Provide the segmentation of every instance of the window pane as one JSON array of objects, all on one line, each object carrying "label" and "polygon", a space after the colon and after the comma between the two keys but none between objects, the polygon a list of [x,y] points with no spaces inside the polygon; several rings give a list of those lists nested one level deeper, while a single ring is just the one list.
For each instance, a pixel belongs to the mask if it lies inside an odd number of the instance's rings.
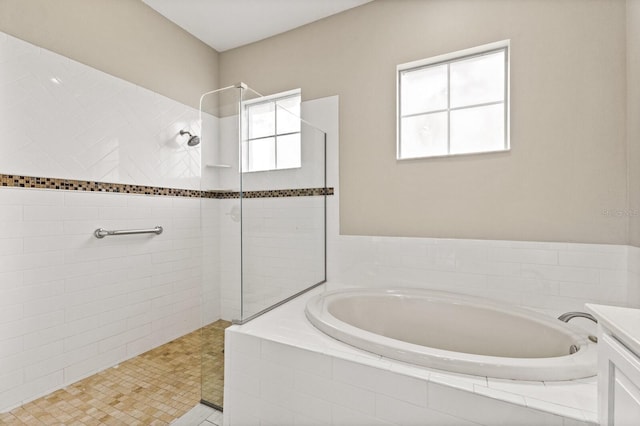
[{"label": "window pane", "polygon": [[296,96],[277,101],[277,133],[280,134],[300,132],[300,97]]},{"label": "window pane", "polygon": [[248,117],[249,139],[258,138],[260,137],[271,136],[275,134],[275,106],[274,102],[268,102],[265,103],[248,106]]},{"label": "window pane", "polygon": [[259,171],[275,169],[275,138],[258,139],[249,141],[249,171]]},{"label": "window pane", "polygon": [[450,149],[452,154],[460,153],[481,152],[501,150],[505,150],[504,119],[504,104],[494,105],[451,111],[451,145]]},{"label": "window pane", "polygon": [[497,101],[504,101],[505,67],[505,51],[493,53],[450,63],[451,105],[452,108]]},{"label": "window pane", "polygon": [[401,73],[401,112],[402,116],[445,109],[447,108],[447,65],[440,65]]},{"label": "window pane", "polygon": [[400,158],[408,158],[430,156],[443,155],[447,155],[447,112],[403,118],[401,122],[401,147]]},{"label": "window pane", "polygon": [[284,136],[277,137],[277,169],[296,168],[301,167],[301,137],[300,133]]}]

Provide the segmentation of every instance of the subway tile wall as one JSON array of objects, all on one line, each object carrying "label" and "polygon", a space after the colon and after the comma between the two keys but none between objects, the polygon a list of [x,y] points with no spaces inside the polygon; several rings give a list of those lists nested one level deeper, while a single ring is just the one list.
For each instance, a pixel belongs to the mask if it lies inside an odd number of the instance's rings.
[{"label": "subway tile wall", "polygon": [[200,134],[198,111],[153,92],[85,65],[0,32],[0,135],[0,170],[5,174],[48,177],[191,189],[200,189],[201,164],[200,147],[187,147],[186,136],[178,136],[181,128]]},{"label": "subway tile wall", "polygon": [[456,292],[484,297],[537,309],[556,316],[571,310],[584,310],[584,303],[589,302],[623,306],[640,307],[637,296],[638,282],[637,249],[633,247],[589,244],[523,242],[486,240],[451,240],[443,239],[366,237],[333,235],[329,240],[329,281],[332,286],[417,287]]},{"label": "subway tile wall", "polygon": [[[215,278],[211,282],[208,293],[202,291],[203,274],[215,276],[215,270],[203,269],[204,242],[206,234],[201,231],[201,199],[173,197],[152,197],[124,194],[85,193],[11,188],[1,188],[0,193],[0,342],[0,408],[6,409],[65,385],[155,347],[200,327],[204,318],[210,322],[220,316]],[[92,233],[97,228],[118,229],[147,228],[157,225],[164,226],[162,235],[135,235],[96,239]],[[201,317],[200,306],[205,306],[206,317]]]},{"label": "subway tile wall", "polygon": [[[185,334],[220,317],[218,271],[216,238],[219,231],[216,201],[209,199],[11,188],[0,188],[0,411],[16,406]],[[201,147],[190,148],[178,133],[183,128],[199,134],[198,111],[155,93],[0,32],[0,162],[0,173],[200,190]],[[165,228],[162,235],[142,235],[96,239],[92,233],[98,226],[110,229],[148,228],[159,224]],[[204,114],[205,123],[216,121]],[[201,211],[207,219],[201,223]]]}]

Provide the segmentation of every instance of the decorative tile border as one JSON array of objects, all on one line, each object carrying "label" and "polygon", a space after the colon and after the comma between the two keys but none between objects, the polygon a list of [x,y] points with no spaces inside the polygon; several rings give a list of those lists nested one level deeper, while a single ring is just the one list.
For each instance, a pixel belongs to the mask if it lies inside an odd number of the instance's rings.
[{"label": "decorative tile border", "polygon": [[[240,198],[240,192],[234,191],[207,191],[136,185],[63,179],[0,174],[0,187],[30,188],[77,191],[122,193],[161,196],[167,196],[197,198],[226,199]],[[334,188],[304,188],[300,189],[265,190],[261,191],[247,191],[242,194],[242,198],[275,198],[330,195],[334,195]]]},{"label": "decorative tile border", "polygon": [[[334,195],[334,188],[301,188],[299,189],[264,190],[262,191],[247,191],[242,193],[242,198],[252,199],[253,198],[277,198],[292,197],[313,196]],[[240,198],[240,192],[224,191],[208,191],[207,194],[213,194],[213,196],[208,198],[225,199]]]},{"label": "decorative tile border", "polygon": [[14,187],[65,190],[78,191],[128,193],[133,194],[156,195],[202,198],[202,191],[196,190],[157,187],[137,185],[75,180],[51,178],[10,175],[2,175],[0,177],[0,186],[5,187]]}]

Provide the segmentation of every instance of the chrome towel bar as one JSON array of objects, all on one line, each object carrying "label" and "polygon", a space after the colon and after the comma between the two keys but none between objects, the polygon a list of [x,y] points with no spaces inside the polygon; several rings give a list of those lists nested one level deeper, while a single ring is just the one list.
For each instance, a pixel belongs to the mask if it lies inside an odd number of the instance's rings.
[{"label": "chrome towel bar", "polygon": [[137,234],[142,234],[153,233],[158,235],[163,232],[163,227],[157,226],[151,229],[129,230],[117,230],[111,231],[100,228],[96,229],[94,232],[95,237],[100,239],[106,236],[130,235]]}]

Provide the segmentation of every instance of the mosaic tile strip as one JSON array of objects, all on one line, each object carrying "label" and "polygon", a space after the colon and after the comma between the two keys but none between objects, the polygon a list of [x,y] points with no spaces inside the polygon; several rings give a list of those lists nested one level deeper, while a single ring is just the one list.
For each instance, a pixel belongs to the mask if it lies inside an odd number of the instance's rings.
[{"label": "mosaic tile strip", "polygon": [[[5,187],[31,188],[61,190],[120,193],[197,198],[226,199],[240,198],[240,192],[234,191],[207,191],[124,184],[51,178],[0,174],[0,186]],[[271,198],[292,197],[334,195],[334,188],[304,188],[300,189],[267,190],[263,191],[247,191],[242,194],[242,198]]]},{"label": "mosaic tile strip", "polygon": [[[255,191],[247,191],[242,194],[242,198],[273,198],[296,197],[311,196],[334,195],[334,188],[329,187],[327,188],[312,188],[290,189],[275,190]],[[210,198],[222,199],[239,198],[241,194],[238,192],[224,191],[210,191],[214,196]]]},{"label": "mosaic tile strip", "polygon": [[0,186],[8,187],[34,188],[78,191],[101,192],[127,193],[134,194],[157,195],[202,198],[202,191],[196,190],[157,187],[149,186],[123,184],[92,181],[71,180],[65,179],[24,176],[2,174],[0,177]]}]

